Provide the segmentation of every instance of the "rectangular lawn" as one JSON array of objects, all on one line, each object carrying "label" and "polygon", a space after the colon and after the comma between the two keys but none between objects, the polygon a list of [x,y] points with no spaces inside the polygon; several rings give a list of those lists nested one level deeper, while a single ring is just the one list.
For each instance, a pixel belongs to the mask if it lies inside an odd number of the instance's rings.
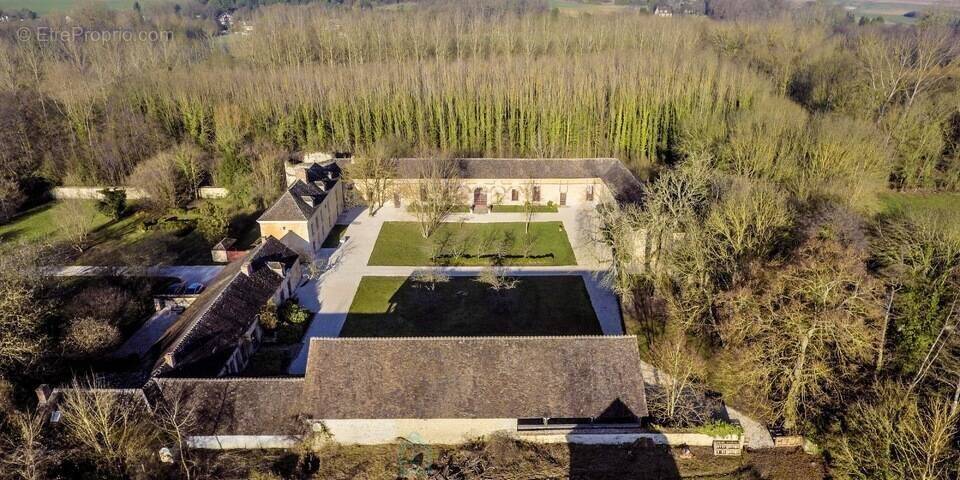
[{"label": "rectangular lawn", "polygon": [[[368,263],[372,266],[419,266],[442,265],[481,266],[492,264],[498,251],[504,252],[502,265],[551,266],[576,265],[576,259],[562,222],[532,222],[528,235],[525,231],[525,226],[523,222],[500,223],[443,223],[429,239],[423,239],[417,222],[384,222]],[[435,261],[432,257],[435,252],[440,252]]]},{"label": "rectangular lawn", "polygon": [[340,335],[344,337],[482,336],[577,335],[601,335],[602,331],[581,276],[532,276],[518,277],[519,282],[513,290],[495,292],[474,277],[452,277],[448,282],[435,284],[433,291],[427,284],[417,282],[407,277],[390,277],[368,276],[362,279]]}]

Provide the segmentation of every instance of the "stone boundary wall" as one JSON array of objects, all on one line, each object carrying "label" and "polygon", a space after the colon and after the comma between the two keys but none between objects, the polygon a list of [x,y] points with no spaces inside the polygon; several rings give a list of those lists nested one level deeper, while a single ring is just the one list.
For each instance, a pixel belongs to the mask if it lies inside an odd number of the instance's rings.
[{"label": "stone boundary wall", "polygon": [[69,199],[90,199],[101,200],[104,196],[99,192],[104,189],[119,190],[125,190],[127,195],[127,200],[135,200],[148,198],[148,194],[137,188],[108,186],[104,187],[55,187],[51,189],[51,193],[52,197],[58,200]]},{"label": "stone boundary wall", "polygon": [[[103,196],[99,192],[104,189],[121,190],[126,190],[128,200],[134,200],[145,199],[149,197],[147,193],[138,188],[133,187],[113,186],[99,186],[95,187],[55,187],[51,189],[51,194],[53,198],[58,200],[69,199],[90,199],[101,200]],[[226,197],[229,193],[229,189],[218,187],[201,187],[199,190],[199,197],[205,199],[216,199]]]}]

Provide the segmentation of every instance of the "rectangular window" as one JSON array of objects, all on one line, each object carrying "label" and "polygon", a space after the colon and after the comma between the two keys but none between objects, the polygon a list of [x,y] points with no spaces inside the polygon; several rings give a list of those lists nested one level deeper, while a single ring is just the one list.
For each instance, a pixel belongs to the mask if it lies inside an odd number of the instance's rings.
[{"label": "rectangular window", "polygon": [[589,201],[593,201],[594,197],[594,186],[592,185],[588,185],[587,187],[586,196],[586,200]]},{"label": "rectangular window", "polygon": [[532,202],[537,202],[541,201],[541,193],[540,186],[534,186],[533,189],[533,197]]},{"label": "rectangular window", "polygon": [[512,189],[511,194],[511,201],[513,201],[515,202],[519,200],[519,193],[517,189]]}]

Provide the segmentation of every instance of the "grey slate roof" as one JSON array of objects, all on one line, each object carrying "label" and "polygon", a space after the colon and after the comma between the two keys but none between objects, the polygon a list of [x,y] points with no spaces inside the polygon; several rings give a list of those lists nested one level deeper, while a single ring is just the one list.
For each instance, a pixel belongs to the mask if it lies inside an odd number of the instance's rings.
[{"label": "grey slate roof", "polygon": [[181,406],[193,412],[197,423],[194,435],[297,435],[303,433],[304,423],[299,413],[303,378],[233,378],[207,379],[159,378],[154,381],[165,402],[180,402]]},{"label": "grey slate roof", "polygon": [[[259,217],[257,221],[307,221],[312,217],[326,193],[314,185],[298,180],[280,196],[276,202]],[[314,206],[309,205],[302,197],[310,196],[316,199]]]},{"label": "grey slate roof", "polygon": [[636,338],[632,336],[561,337],[365,338],[313,338],[310,343],[303,395],[304,413],[313,418],[339,419],[362,418],[433,418],[644,417],[647,413]]},{"label": "grey slate roof", "polygon": [[[158,358],[153,368],[153,375],[173,375],[214,376],[220,371],[242,335],[255,319],[260,309],[282,284],[283,277],[270,269],[266,264],[271,261],[278,261],[288,266],[297,260],[297,254],[275,239],[269,237],[243,258],[227,265],[165,333],[153,348],[157,350]],[[241,272],[244,262],[250,262],[253,269],[251,276]],[[174,358],[174,367],[167,365],[164,357],[167,353]]]}]

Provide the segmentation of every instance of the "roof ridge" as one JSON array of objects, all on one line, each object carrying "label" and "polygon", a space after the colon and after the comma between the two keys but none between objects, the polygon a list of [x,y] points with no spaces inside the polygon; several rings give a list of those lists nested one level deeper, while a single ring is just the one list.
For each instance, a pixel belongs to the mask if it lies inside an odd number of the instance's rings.
[{"label": "roof ridge", "polygon": [[155,381],[170,382],[204,381],[217,382],[236,382],[240,381],[245,382],[274,381],[303,381],[305,376],[265,376],[263,377],[155,377]]},{"label": "roof ridge", "polygon": [[386,341],[409,340],[418,340],[422,341],[437,340],[535,340],[576,339],[616,339],[637,338],[636,335],[601,335],[550,335],[528,336],[437,336],[433,337],[429,336],[397,337],[311,337],[309,342],[318,341]]}]

